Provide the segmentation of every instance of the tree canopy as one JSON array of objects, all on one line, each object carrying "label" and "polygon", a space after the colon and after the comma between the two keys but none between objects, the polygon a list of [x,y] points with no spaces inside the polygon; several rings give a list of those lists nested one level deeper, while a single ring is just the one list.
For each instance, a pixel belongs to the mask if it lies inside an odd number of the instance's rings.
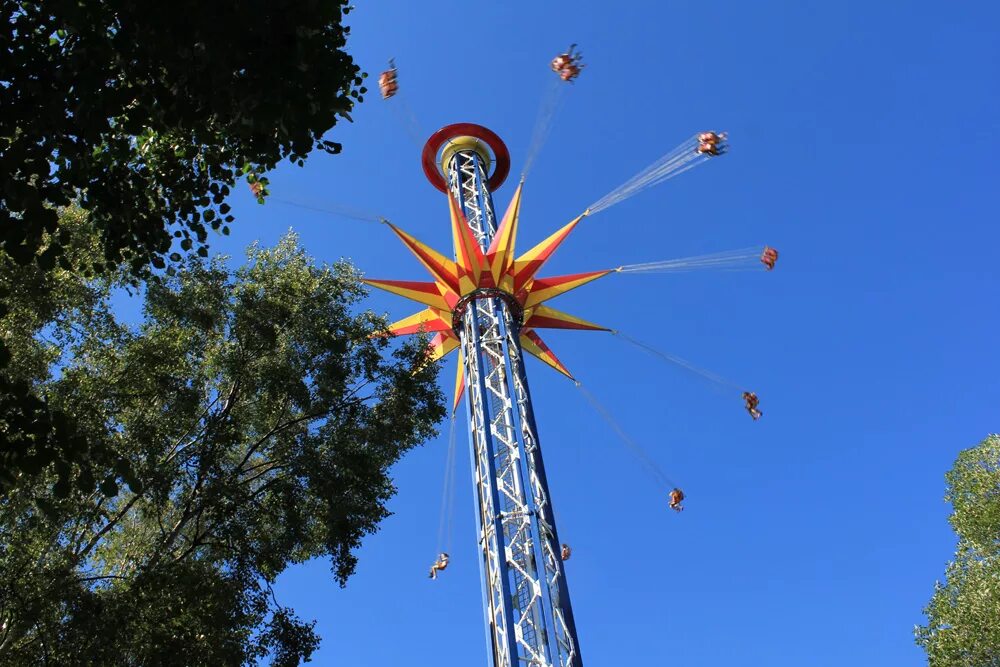
[{"label": "tree canopy", "polygon": [[981,554],[991,556],[1000,555],[1000,435],[991,435],[977,446],[961,452],[954,466],[946,475],[948,490],[946,500],[952,503],[954,510],[949,520],[957,535]]},{"label": "tree canopy", "polygon": [[[0,7],[0,261],[35,266],[50,274],[59,268],[94,276],[125,269],[137,280],[152,267],[173,269],[187,253],[206,257],[209,229],[227,233],[233,218],[227,199],[238,178],[247,178],[260,202],[267,193],[267,172],[285,160],[301,164],[314,149],[336,154],[342,147],[324,136],[362,100],[364,76],[344,49],[350,29],[342,23],[350,8],[346,0],[207,2],[188,0],[162,3],[121,0],[11,0]],[[44,465],[60,462],[59,490],[65,490],[70,465],[98,455],[102,444],[83,440],[70,416],[54,407],[14,370],[6,369],[14,352],[0,339],[0,493]],[[74,225],[64,226],[59,211],[73,203],[86,211],[95,234],[86,252],[72,252]],[[24,291],[0,284],[0,318],[24,311]],[[39,277],[32,286],[48,290],[50,282]]]},{"label": "tree canopy", "polygon": [[[99,279],[84,281],[75,271],[57,266],[47,270],[33,263],[22,265],[0,251],[0,291],[7,297],[0,305],[0,434],[0,496],[17,484],[26,482],[48,469],[56,496],[63,498],[74,484],[89,492],[95,485],[93,463],[106,467],[115,457],[106,438],[92,440],[82,434],[70,414],[52,405],[45,393],[39,391],[50,377],[50,371],[60,358],[64,332],[67,327],[85,326],[108,317],[106,306],[112,290],[125,286],[128,280],[124,272],[106,269]],[[79,208],[71,207],[60,211],[60,224],[65,241],[63,255],[74,265],[98,251],[98,240],[87,216]],[[120,473],[130,476],[124,459],[118,458]],[[110,479],[100,480],[106,488],[113,488],[114,474]]]},{"label": "tree canopy", "polygon": [[0,171],[4,175],[0,196],[0,249],[20,264],[36,260],[46,268],[62,260],[63,237],[55,209],[78,199],[99,233],[99,255],[88,265],[123,264],[138,272],[150,263],[162,267],[171,257],[171,249],[203,252],[209,228],[225,230],[232,217],[226,199],[237,178],[244,173],[254,180],[286,159],[300,164],[314,148],[336,154],[341,146],[323,138],[340,117],[346,118],[363,93],[362,74],[344,48],[349,29],[341,24],[349,8],[346,0],[210,2],[188,0],[160,3],[125,0],[20,0],[3,3],[0,13]]},{"label": "tree canopy", "polygon": [[[0,663],[12,665],[63,664],[140,665],[250,665],[267,656],[274,665],[298,665],[319,643],[311,625],[274,599],[270,584],[290,564],[318,557],[328,558],[333,576],[342,585],[354,570],[356,546],[387,514],[385,503],[395,491],[387,470],[404,452],[428,438],[445,411],[434,364],[427,363],[424,340],[402,343],[379,335],[387,324],[381,317],[357,309],[364,292],[351,265],[316,266],[289,235],[275,249],[250,248],[248,264],[232,272],[222,260],[189,259],[175,275],[149,278],[141,323],[131,325],[117,319],[110,308],[111,284],[67,280],[40,330],[11,343],[53,408],[73,416],[79,434],[94,442],[106,442],[132,469],[135,478],[112,495],[71,486],[62,499],[48,492],[56,473],[48,469],[0,498]],[[116,484],[114,463],[97,459],[88,475]]]},{"label": "tree canopy", "polygon": [[948,487],[946,498],[955,508],[949,520],[959,537],[955,558],[947,567],[945,583],[937,583],[933,597],[925,610],[928,618],[928,625],[916,627],[916,641],[926,650],[930,667],[1000,667],[1000,436],[990,435],[979,445],[961,452],[954,466],[946,475]]}]

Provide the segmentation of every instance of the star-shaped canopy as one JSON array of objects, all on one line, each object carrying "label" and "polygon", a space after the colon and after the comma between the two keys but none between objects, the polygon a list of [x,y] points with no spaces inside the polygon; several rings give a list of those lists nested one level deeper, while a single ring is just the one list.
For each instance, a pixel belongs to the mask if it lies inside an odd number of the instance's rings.
[{"label": "star-shaped canopy", "polygon": [[[432,282],[365,279],[365,283],[424,304],[426,309],[390,325],[389,330],[392,334],[434,333],[429,352],[430,359],[439,359],[460,347],[460,339],[452,327],[454,311],[464,297],[483,289],[499,290],[516,300],[523,312],[519,339],[522,349],[568,377],[573,377],[537,333],[536,329],[571,329],[608,331],[608,329],[544,305],[551,299],[612,272],[605,270],[538,279],[537,273],[560,245],[587,213],[582,214],[522,255],[514,257],[523,182],[518,187],[489,248],[484,252],[475,238],[458,203],[452,194],[448,194],[455,260],[450,260],[390,223],[385,222],[432,275]],[[464,386],[463,365],[460,360],[456,382],[456,407]]]}]

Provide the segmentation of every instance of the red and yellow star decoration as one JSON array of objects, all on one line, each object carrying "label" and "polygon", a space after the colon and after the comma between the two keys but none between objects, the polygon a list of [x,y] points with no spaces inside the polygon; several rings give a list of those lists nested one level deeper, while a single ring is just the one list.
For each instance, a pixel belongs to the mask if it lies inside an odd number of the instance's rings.
[{"label": "red and yellow star decoration", "polygon": [[[397,294],[426,305],[426,309],[390,325],[389,332],[396,335],[414,334],[422,331],[434,334],[428,356],[434,361],[460,348],[460,338],[453,328],[453,317],[473,293],[500,293],[515,300],[522,312],[519,338],[522,349],[568,377],[573,377],[537,333],[536,329],[570,329],[608,331],[608,329],[544,305],[553,298],[606,275],[614,270],[603,270],[539,279],[536,274],[587,213],[580,215],[524,254],[515,257],[515,245],[523,183],[518,186],[489,248],[484,252],[475,238],[456,199],[448,193],[455,260],[450,260],[387,221],[386,223],[431,274],[433,282],[365,279],[366,284]],[[455,391],[456,408],[464,386],[464,370],[460,352]]]}]

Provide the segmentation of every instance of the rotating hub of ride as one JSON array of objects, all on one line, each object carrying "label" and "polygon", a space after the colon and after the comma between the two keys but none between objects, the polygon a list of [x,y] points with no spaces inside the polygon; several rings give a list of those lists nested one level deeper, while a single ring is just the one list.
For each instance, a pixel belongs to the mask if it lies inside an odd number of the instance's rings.
[{"label": "rotating hub of ride", "polygon": [[469,305],[473,302],[480,299],[499,299],[504,302],[507,307],[511,317],[510,325],[519,331],[522,327],[524,311],[517,299],[511,293],[495,288],[479,288],[461,297],[453,309],[452,314],[452,331],[460,337],[463,326],[463,319]]},{"label": "rotating hub of ride", "polygon": [[[424,282],[365,279],[366,283],[425,304],[427,309],[390,325],[389,332],[396,335],[424,332],[432,334],[430,358],[436,361],[462,346],[462,322],[470,304],[482,299],[496,299],[506,310],[520,348],[561,373],[573,377],[538,334],[539,329],[609,330],[546,305],[549,300],[612,272],[604,270],[552,277],[537,277],[544,264],[587,213],[581,214],[526,252],[515,254],[523,182],[519,184],[501,220],[493,217],[492,194],[506,179],[510,170],[510,155],[503,141],[489,129],[472,123],[459,123],[442,128],[428,139],[421,156],[423,170],[430,183],[448,197],[455,259],[449,259],[390,223],[390,228],[433,276],[433,282]],[[460,377],[456,384],[460,393],[463,382]],[[464,372],[460,363],[458,373]]]},{"label": "rotating hub of ride", "polygon": [[[509,152],[503,141],[489,129],[472,123],[459,123],[447,126],[434,134],[425,145],[422,157],[424,171],[430,183],[437,189],[447,192],[445,174],[449,173],[452,160],[460,153],[474,153],[481,161],[483,173],[487,175],[485,186],[491,192],[499,188],[508,177],[510,166]],[[469,305],[476,300],[498,298],[507,306],[514,327],[519,330],[523,323],[524,309],[514,294],[496,287],[479,287],[461,296],[452,309],[452,330],[457,336],[461,336],[462,322]]]}]

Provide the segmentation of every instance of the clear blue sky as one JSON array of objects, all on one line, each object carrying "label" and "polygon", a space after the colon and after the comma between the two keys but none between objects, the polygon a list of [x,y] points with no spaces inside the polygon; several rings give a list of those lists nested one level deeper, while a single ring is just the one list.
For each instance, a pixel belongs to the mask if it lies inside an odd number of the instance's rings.
[{"label": "clear blue sky", "polygon": [[[350,51],[374,80],[388,58],[396,57],[403,94],[426,135],[459,120],[485,124],[506,140],[519,172],[555,52],[577,41],[589,66],[571,91],[526,186],[521,229],[523,244],[534,243],[692,133],[711,128],[730,131],[732,152],[586,221],[553,259],[547,273],[580,271],[769,243],[782,251],[776,272],[610,276],[552,304],[625,332],[757,390],[765,416],[753,424],[735,396],[602,333],[558,332],[546,336],[564,362],[689,495],[685,514],[668,512],[664,495],[574,386],[537,362],[528,367],[561,536],[576,550],[567,568],[585,662],[590,665],[765,665],[775,667],[921,664],[911,630],[953,550],[942,477],[958,452],[998,429],[998,215],[994,204],[998,180],[1000,8],[995,2],[829,1],[557,2],[363,2],[351,16]],[[364,543],[356,576],[341,591],[320,562],[297,567],[280,578],[279,599],[317,621],[324,642],[314,661],[322,666],[485,665],[485,646],[463,409],[452,565],[439,581],[429,582],[425,571],[435,554],[447,431],[397,465],[394,515]],[[344,142],[344,154],[278,170],[272,179],[274,196],[307,203],[352,206],[379,213],[444,251],[449,248],[446,202],[420,173],[419,150],[390,106],[374,92],[331,137]],[[236,196],[234,234],[213,247],[236,255],[255,238],[268,245],[293,226],[311,253],[326,261],[348,256],[372,277],[424,279],[424,272],[385,228],[271,203],[259,208],[242,189]],[[401,298],[373,293],[369,305],[397,319],[415,310]],[[512,181],[495,194],[498,209],[507,207]],[[453,358],[441,378],[450,393]]]}]

